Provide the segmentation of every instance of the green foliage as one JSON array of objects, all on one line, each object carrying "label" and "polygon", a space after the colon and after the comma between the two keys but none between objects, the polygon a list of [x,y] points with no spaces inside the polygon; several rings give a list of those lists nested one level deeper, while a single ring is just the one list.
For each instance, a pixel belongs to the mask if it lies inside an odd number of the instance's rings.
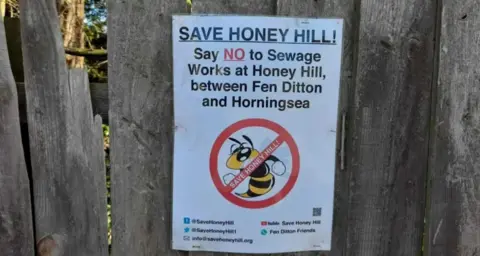
[{"label": "green foliage", "polygon": [[106,1],[107,0],[85,0],[85,18],[89,21],[93,22],[106,21],[107,10]]},{"label": "green foliage", "polygon": [[111,185],[110,164],[109,149],[110,143],[109,126],[102,123],[104,142],[105,159],[106,171],[106,176],[107,198],[107,207],[108,235],[107,233],[108,238],[109,250],[111,249],[111,239],[112,235],[111,230],[112,230],[111,211]]},{"label": "green foliage", "polygon": [[[106,0],[85,0],[85,13],[84,32],[86,44],[86,47],[90,49],[107,49],[107,13]],[[107,57],[89,57],[85,58],[85,62],[90,82],[107,82]]]}]

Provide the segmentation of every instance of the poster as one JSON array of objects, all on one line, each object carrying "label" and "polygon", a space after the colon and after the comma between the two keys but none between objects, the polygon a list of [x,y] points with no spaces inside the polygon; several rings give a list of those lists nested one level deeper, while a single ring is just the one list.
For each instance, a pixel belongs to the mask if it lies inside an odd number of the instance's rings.
[{"label": "poster", "polygon": [[246,253],[271,253],[330,250],[333,212],[337,117],[342,49],[343,19],[328,19],[219,15],[179,15],[172,17],[174,114],[175,125],[173,169],[172,249],[177,250]]}]

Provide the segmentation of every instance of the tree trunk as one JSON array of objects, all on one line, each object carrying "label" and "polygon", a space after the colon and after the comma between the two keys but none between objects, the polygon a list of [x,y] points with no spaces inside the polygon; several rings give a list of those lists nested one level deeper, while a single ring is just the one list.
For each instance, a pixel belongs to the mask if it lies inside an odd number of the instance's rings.
[{"label": "tree trunk", "polygon": [[6,15],[5,14],[6,0],[0,0],[0,12],[2,20],[4,19],[2,18]]},{"label": "tree trunk", "polygon": [[[84,11],[85,5],[85,0],[61,0],[58,9],[60,17],[60,24],[62,29],[63,39],[64,46],[70,48],[84,48],[85,43],[84,42],[83,23],[85,15]],[[67,55],[66,58],[67,64],[69,68],[84,68],[84,57]]]}]

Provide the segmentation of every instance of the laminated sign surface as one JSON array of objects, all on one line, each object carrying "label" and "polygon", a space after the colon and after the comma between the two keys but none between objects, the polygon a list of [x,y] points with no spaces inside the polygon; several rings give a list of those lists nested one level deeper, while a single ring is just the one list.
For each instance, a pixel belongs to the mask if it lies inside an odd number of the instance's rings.
[{"label": "laminated sign surface", "polygon": [[332,227],[338,104],[341,61],[343,20],[281,17],[200,15],[173,16],[173,58],[175,131],[174,148],[172,238],[173,250],[251,253],[273,253],[303,251],[330,250]]}]

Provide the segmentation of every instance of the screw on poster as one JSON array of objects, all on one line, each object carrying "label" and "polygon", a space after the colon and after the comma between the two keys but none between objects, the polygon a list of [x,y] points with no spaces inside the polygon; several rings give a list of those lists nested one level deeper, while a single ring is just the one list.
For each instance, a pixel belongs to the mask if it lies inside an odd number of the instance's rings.
[{"label": "screw on poster", "polygon": [[331,19],[221,15],[174,15],[172,20],[174,113],[175,124],[173,177],[172,248],[177,250],[243,253],[273,253],[330,250],[332,230],[337,123],[342,47],[343,19]]}]

